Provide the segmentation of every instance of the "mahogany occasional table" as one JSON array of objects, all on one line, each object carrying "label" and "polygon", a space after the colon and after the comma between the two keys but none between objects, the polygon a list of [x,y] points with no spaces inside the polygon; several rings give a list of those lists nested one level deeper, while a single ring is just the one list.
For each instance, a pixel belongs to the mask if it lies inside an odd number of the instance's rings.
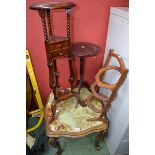
[{"label": "mahogany occasional table", "polygon": [[80,93],[80,89],[84,87],[85,87],[90,91],[91,91],[90,88],[90,86],[87,81],[84,80],[84,76],[85,62],[85,57],[95,56],[98,55],[101,50],[101,48],[95,44],[86,42],[75,42],[77,43],[73,43],[71,46],[71,54],[74,56],[80,57],[80,78],[77,82],[76,85],[79,89],[79,91]]}]

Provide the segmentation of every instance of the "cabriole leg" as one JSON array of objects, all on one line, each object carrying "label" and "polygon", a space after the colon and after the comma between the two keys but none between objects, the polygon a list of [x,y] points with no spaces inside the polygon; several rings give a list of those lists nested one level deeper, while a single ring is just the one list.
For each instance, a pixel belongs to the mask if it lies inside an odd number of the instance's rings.
[{"label": "cabriole leg", "polygon": [[104,137],[108,134],[107,130],[105,130],[100,132],[99,132],[95,139],[95,147],[97,151],[98,149],[98,152],[101,148],[101,146],[99,144],[100,141],[104,140]]},{"label": "cabriole leg", "polygon": [[54,138],[49,138],[49,144],[50,144],[55,148],[57,148],[57,151],[55,155],[61,155],[62,151],[59,143],[57,140],[57,138],[56,138],[52,137]]}]

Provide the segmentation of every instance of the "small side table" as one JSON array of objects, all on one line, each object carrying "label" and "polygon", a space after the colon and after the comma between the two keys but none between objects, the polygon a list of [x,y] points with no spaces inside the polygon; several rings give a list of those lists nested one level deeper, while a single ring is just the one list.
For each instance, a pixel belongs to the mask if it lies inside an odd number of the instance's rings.
[{"label": "small side table", "polygon": [[75,42],[77,43],[73,43],[71,46],[71,54],[74,56],[80,57],[80,79],[77,81],[76,86],[77,88],[78,86],[79,90],[78,89],[79,93],[81,88],[85,87],[90,91],[91,91],[90,88],[90,86],[87,81],[84,80],[85,59],[85,57],[95,56],[98,55],[101,50],[101,48],[95,44],[90,43],[86,42]]}]

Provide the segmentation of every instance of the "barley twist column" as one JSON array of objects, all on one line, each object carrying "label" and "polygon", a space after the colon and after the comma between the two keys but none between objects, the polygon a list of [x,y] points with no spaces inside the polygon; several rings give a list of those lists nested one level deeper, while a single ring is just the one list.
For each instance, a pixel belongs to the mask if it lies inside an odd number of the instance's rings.
[{"label": "barley twist column", "polygon": [[71,91],[73,94],[73,87],[74,77],[74,73],[72,61],[71,48],[70,32],[70,17],[71,9],[66,9],[67,17],[67,37],[69,40],[69,56],[68,57],[69,61],[70,75],[69,81],[71,86]]}]

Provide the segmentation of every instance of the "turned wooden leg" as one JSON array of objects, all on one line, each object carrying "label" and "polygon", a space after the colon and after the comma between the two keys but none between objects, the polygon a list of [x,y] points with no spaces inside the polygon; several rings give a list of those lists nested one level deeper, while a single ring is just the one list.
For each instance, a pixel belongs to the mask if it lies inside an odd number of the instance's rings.
[{"label": "turned wooden leg", "polygon": [[49,138],[49,144],[50,144],[55,148],[57,148],[57,151],[55,155],[61,155],[62,151],[62,150],[58,141],[57,142],[57,138],[52,137],[54,138]]},{"label": "turned wooden leg", "polygon": [[54,59],[53,62],[54,68],[54,72],[56,84],[56,87],[59,87],[58,80],[58,74],[56,62],[56,59]]},{"label": "turned wooden leg", "polygon": [[78,88],[79,86],[79,91],[78,91],[80,94],[80,90],[82,86],[84,78],[84,71],[85,61],[85,57],[80,57],[80,77],[79,84]]},{"label": "turned wooden leg", "polygon": [[85,57],[80,57],[80,78],[77,82],[76,85],[78,88],[78,92],[80,95],[80,91],[83,86],[84,76],[84,69],[85,61]]},{"label": "turned wooden leg", "polygon": [[99,144],[100,140],[101,142],[107,134],[108,133],[107,130],[106,130],[99,132],[95,139],[95,147],[97,151],[98,149],[98,152],[101,148]]},{"label": "turned wooden leg", "polygon": [[70,35],[71,37],[70,32],[70,19],[71,9],[66,9],[67,19],[67,37],[69,41],[68,40],[69,43],[69,47],[70,45],[69,50],[69,57],[68,55],[69,64],[70,76],[69,80],[71,87],[71,93],[73,93],[73,85],[75,77],[74,78],[74,74],[73,63],[72,65],[73,61],[73,56],[71,54],[71,44]]},{"label": "turned wooden leg", "polygon": [[74,72],[72,62],[73,64],[72,57],[70,55],[69,58],[68,57],[69,61],[70,77],[69,80],[71,87],[71,93],[73,93],[73,85],[75,77],[74,76]]},{"label": "turned wooden leg", "polygon": [[54,70],[55,72],[54,68],[53,63],[54,65],[53,61],[53,59],[49,65],[48,64],[49,70],[49,84],[51,89],[53,89],[54,99],[57,100],[56,92],[57,84],[55,81],[55,77],[54,79],[55,74],[54,76],[55,73]]},{"label": "turned wooden leg", "polygon": [[85,66],[85,57],[81,56],[83,57],[80,57],[80,78],[77,82],[76,85],[79,89],[78,93],[79,92],[80,94],[80,89],[84,87],[85,87],[91,92],[90,86],[87,81],[84,80],[84,76]]}]

